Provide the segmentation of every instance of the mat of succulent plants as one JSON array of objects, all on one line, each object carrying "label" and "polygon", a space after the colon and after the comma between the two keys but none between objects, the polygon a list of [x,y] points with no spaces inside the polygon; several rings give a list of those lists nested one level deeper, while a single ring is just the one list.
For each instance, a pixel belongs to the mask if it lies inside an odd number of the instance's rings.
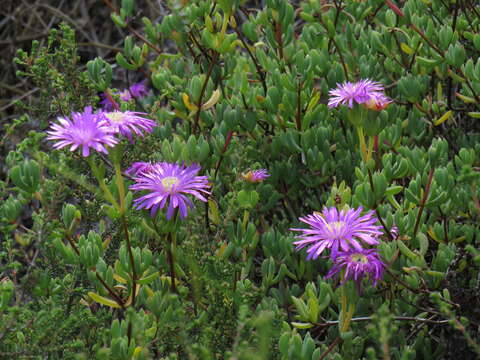
[{"label": "mat of succulent plants", "polygon": [[477,359],[480,355],[480,9],[476,0],[314,0],[296,1],[198,0],[83,0],[75,1],[7,1],[0,11],[0,43],[4,48],[0,85],[1,148],[0,197],[0,359],[246,359],[345,360],[368,359]]}]

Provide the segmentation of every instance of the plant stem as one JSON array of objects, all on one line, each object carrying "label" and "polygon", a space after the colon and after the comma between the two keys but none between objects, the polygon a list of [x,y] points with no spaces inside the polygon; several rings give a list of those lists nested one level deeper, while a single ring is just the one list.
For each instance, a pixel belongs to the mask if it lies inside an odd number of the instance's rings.
[{"label": "plant stem", "polygon": [[200,95],[197,104],[197,113],[196,111],[193,127],[192,132],[195,133],[198,126],[199,126],[199,122],[201,110],[203,99],[204,94],[206,90],[207,85],[213,70],[213,68],[216,63],[218,59],[218,54],[216,51],[215,53],[212,60],[210,64],[206,75],[205,80],[201,89]]},{"label": "plant stem", "polygon": [[[125,197],[125,186],[122,175],[120,161],[121,163],[121,156],[113,156],[115,171],[115,181],[118,189],[119,197],[120,204],[119,211],[121,215],[121,221],[125,236],[131,269],[132,271],[132,307],[135,303],[135,301],[137,288],[136,284],[137,276],[132,248],[129,235],[127,219],[125,215],[126,210]],[[114,155],[119,155],[118,153]]]},{"label": "plant stem", "polygon": [[120,111],[120,108],[118,104],[113,98],[108,89],[107,88],[104,92],[105,97],[108,99],[108,100],[113,106],[116,111]]},{"label": "plant stem", "polygon": [[[133,35],[146,44],[158,54],[162,54],[161,50],[142,35],[132,28],[130,24],[127,23],[127,28]],[[110,0],[103,0],[104,3],[114,12],[118,15],[120,12],[111,2]]]},{"label": "plant stem", "polygon": [[[374,208],[378,221],[380,222],[382,226],[385,231],[386,234],[392,242],[393,241],[395,240],[389,229],[387,228],[385,223],[384,222],[378,209],[378,205],[379,204],[375,203]],[[369,181],[371,188],[372,192],[376,191],[375,190],[372,174],[370,170],[368,169],[367,168]]]},{"label": "plant stem", "polygon": [[170,230],[167,235],[167,260],[169,264],[170,271],[171,285],[171,291],[174,293],[178,294],[176,287],[175,279],[174,258],[172,248],[173,250],[173,244],[172,233]]},{"label": "plant stem", "polygon": [[244,47],[252,60],[259,76],[264,92],[265,96],[267,93],[267,88],[265,74],[257,60],[254,56],[244,38],[242,33],[238,30],[238,27],[234,27],[234,30],[237,34]]},{"label": "plant stem", "polygon": [[233,135],[233,131],[229,131],[227,134],[227,138],[226,139],[219,159],[216,165],[214,173],[214,178],[216,179],[221,164],[224,158],[224,155],[231,141]]},{"label": "plant stem", "polygon": [[87,158],[87,162],[88,162],[97,181],[98,182],[101,189],[104,193],[106,200],[110,202],[117,210],[119,209],[119,205],[117,201],[115,199],[113,195],[108,188],[105,183],[105,180],[101,177],[100,176],[99,171],[92,157],[91,156]]},{"label": "plant stem", "polygon": [[245,232],[246,230],[247,225],[249,218],[249,212],[248,210],[244,210],[243,220],[242,223],[242,227]]},{"label": "plant stem", "polygon": [[433,179],[434,171],[433,166],[430,170],[427,182],[423,196],[421,200],[420,207],[416,220],[414,227],[413,236],[415,238],[418,231],[419,226],[420,222],[426,202],[430,191],[430,187]]},{"label": "plant stem", "polygon": [[339,344],[342,340],[341,337],[337,337],[329,346],[325,352],[317,359],[322,360]]},{"label": "plant stem", "polygon": [[124,303],[123,303],[122,299],[118,296],[114,290],[110,288],[110,287],[104,280],[98,272],[96,270],[95,274],[97,279],[99,280],[110,295],[111,297],[115,299],[115,300],[119,305],[122,309],[125,309]]},{"label": "plant stem", "polygon": [[301,114],[302,116],[301,107],[301,91],[303,86],[303,82],[299,82],[297,90],[297,104],[296,119],[295,117],[296,122],[297,130],[301,131],[302,129]]},{"label": "plant stem", "polygon": [[[440,324],[447,324],[451,320],[434,320],[430,318],[411,317],[405,316],[397,316],[392,318],[395,321],[411,321],[423,323]],[[326,327],[338,325],[340,321],[326,321],[322,323],[315,323],[316,326],[321,327]],[[352,318],[349,322],[366,322],[374,320],[371,316],[362,317]]]},{"label": "plant stem", "polygon": [[368,161],[368,155],[367,148],[365,140],[365,135],[364,137],[363,129],[360,125],[356,127],[358,136],[359,137],[360,147],[362,159],[365,163]]},{"label": "plant stem", "polygon": [[341,285],[341,312],[339,321],[340,333],[344,333],[344,332],[348,331],[350,324],[351,319],[352,319],[355,308],[355,304],[352,303],[348,301],[347,294],[346,295],[345,285]]},{"label": "plant stem", "polygon": [[133,306],[135,302],[136,292],[136,284],[137,276],[135,268],[135,264],[133,255],[132,248],[129,236],[128,229],[127,221],[125,215],[123,214],[121,218],[121,220],[125,234],[125,236],[127,244],[127,248],[129,256],[130,263],[132,270],[132,306]]}]

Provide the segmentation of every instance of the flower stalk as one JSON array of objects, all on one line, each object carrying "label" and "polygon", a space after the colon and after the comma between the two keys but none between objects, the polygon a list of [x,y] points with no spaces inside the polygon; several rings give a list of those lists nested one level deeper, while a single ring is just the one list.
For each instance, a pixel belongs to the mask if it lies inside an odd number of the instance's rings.
[{"label": "flower stalk", "polygon": [[339,329],[340,333],[347,332],[350,326],[351,320],[353,317],[355,309],[355,304],[347,295],[346,286],[341,286],[340,290],[341,292],[341,310],[339,318]]},{"label": "flower stalk", "polygon": [[124,180],[122,175],[121,166],[121,149],[117,146],[111,153],[112,158],[115,170],[115,182],[118,190],[119,196],[119,212],[123,230],[124,230],[127,247],[132,275],[131,273],[132,283],[132,307],[135,303],[136,293],[137,287],[136,283],[137,279],[137,275],[135,267],[135,264],[132,247],[129,234],[128,227],[127,219],[125,214],[126,212],[126,194]]}]

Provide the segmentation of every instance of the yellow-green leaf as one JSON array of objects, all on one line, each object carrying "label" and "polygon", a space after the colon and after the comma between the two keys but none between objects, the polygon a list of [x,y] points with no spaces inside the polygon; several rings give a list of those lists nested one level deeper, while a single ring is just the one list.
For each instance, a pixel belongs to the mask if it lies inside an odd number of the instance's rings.
[{"label": "yellow-green leaf", "polygon": [[480,112],[469,112],[467,113],[470,117],[475,118],[480,118]]},{"label": "yellow-green leaf", "polygon": [[186,107],[191,111],[197,111],[198,109],[198,107],[190,102],[190,99],[188,94],[184,93],[183,92],[182,97],[183,101]]},{"label": "yellow-green leaf", "polygon": [[457,82],[462,83],[466,81],[464,78],[459,75],[458,75],[450,69],[449,68],[447,72],[450,77]]},{"label": "yellow-green leaf", "polygon": [[150,297],[154,296],[154,293],[152,289],[148,286],[144,286],[145,291],[147,292],[148,298],[152,298]]},{"label": "yellow-green leaf", "polygon": [[442,60],[437,60],[425,58],[423,57],[417,56],[416,59],[419,64],[423,66],[429,68],[438,65],[441,61]]},{"label": "yellow-green leaf", "polygon": [[95,302],[114,308],[119,308],[121,307],[117,302],[113,300],[102,296],[98,294],[92,292],[88,292],[88,294]]},{"label": "yellow-green leaf", "polygon": [[413,260],[413,259],[417,258],[417,255],[413,252],[399,239],[397,239],[397,244],[400,251],[403,255]]},{"label": "yellow-green leaf", "polygon": [[109,236],[108,235],[104,241],[103,240],[102,246],[103,250],[106,250],[109,245],[111,241],[111,237]]},{"label": "yellow-green leaf", "polygon": [[209,211],[210,218],[215,225],[221,224],[220,223],[220,217],[218,207],[216,202],[212,199],[208,199],[208,203]]},{"label": "yellow-green leaf", "polygon": [[[127,300],[124,305],[127,307],[131,305],[133,298],[133,292],[132,292]],[[136,284],[136,288],[135,286],[136,292],[135,290],[135,295],[139,294],[140,286],[139,284]]]},{"label": "yellow-green leaf", "polygon": [[148,284],[155,280],[159,275],[160,273],[158,272],[156,272],[152,274],[144,277],[138,280],[138,283],[144,285]]},{"label": "yellow-green leaf", "polygon": [[401,48],[403,52],[407,53],[408,55],[412,55],[414,52],[407,44],[402,42],[400,45]]},{"label": "yellow-green leaf", "polygon": [[434,277],[439,278],[444,278],[445,276],[445,274],[441,272],[429,270],[425,272],[427,273],[425,274],[427,274]]},{"label": "yellow-green leaf", "polygon": [[308,329],[314,326],[313,324],[309,323],[292,322],[291,324],[296,328],[301,329]]},{"label": "yellow-green leaf", "polygon": [[137,346],[134,351],[133,353],[133,357],[134,359],[139,358],[137,357],[141,354],[142,348],[143,347]]},{"label": "yellow-green leaf", "polygon": [[466,103],[476,103],[476,100],[474,98],[463,95],[459,93],[456,93],[456,96],[461,100]]},{"label": "yellow-green leaf", "polygon": [[202,105],[201,108],[202,110],[206,110],[212,107],[219,101],[221,92],[217,89],[212,94],[209,100]]},{"label": "yellow-green leaf", "polygon": [[427,232],[431,238],[432,238],[439,243],[444,243],[444,241],[443,240],[438,238],[435,233],[434,234],[433,228],[429,228],[427,231]]},{"label": "yellow-green leaf", "polygon": [[314,90],[314,94],[311,99],[307,107],[306,113],[308,114],[317,104],[320,98],[320,94],[318,91]]},{"label": "yellow-green leaf", "polygon": [[451,117],[451,116],[453,113],[453,111],[451,110],[449,110],[437,120],[434,123],[435,126],[437,126],[441,124]]},{"label": "yellow-green leaf", "polygon": [[114,279],[121,283],[126,284],[127,282],[128,281],[119,275],[115,273],[114,272],[113,277]]}]

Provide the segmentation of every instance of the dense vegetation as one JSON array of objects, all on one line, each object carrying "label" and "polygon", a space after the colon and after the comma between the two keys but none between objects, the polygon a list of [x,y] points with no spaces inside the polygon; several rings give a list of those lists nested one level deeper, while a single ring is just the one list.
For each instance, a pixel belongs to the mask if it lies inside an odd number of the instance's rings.
[{"label": "dense vegetation", "polygon": [[240,0],[164,1],[79,1],[68,7],[61,1],[36,1],[29,5],[8,3],[0,10],[8,15],[0,23],[5,54],[0,71],[1,118],[0,219],[0,359],[16,359],[473,359],[480,355],[480,11],[475,0],[372,0],[244,1]]}]

